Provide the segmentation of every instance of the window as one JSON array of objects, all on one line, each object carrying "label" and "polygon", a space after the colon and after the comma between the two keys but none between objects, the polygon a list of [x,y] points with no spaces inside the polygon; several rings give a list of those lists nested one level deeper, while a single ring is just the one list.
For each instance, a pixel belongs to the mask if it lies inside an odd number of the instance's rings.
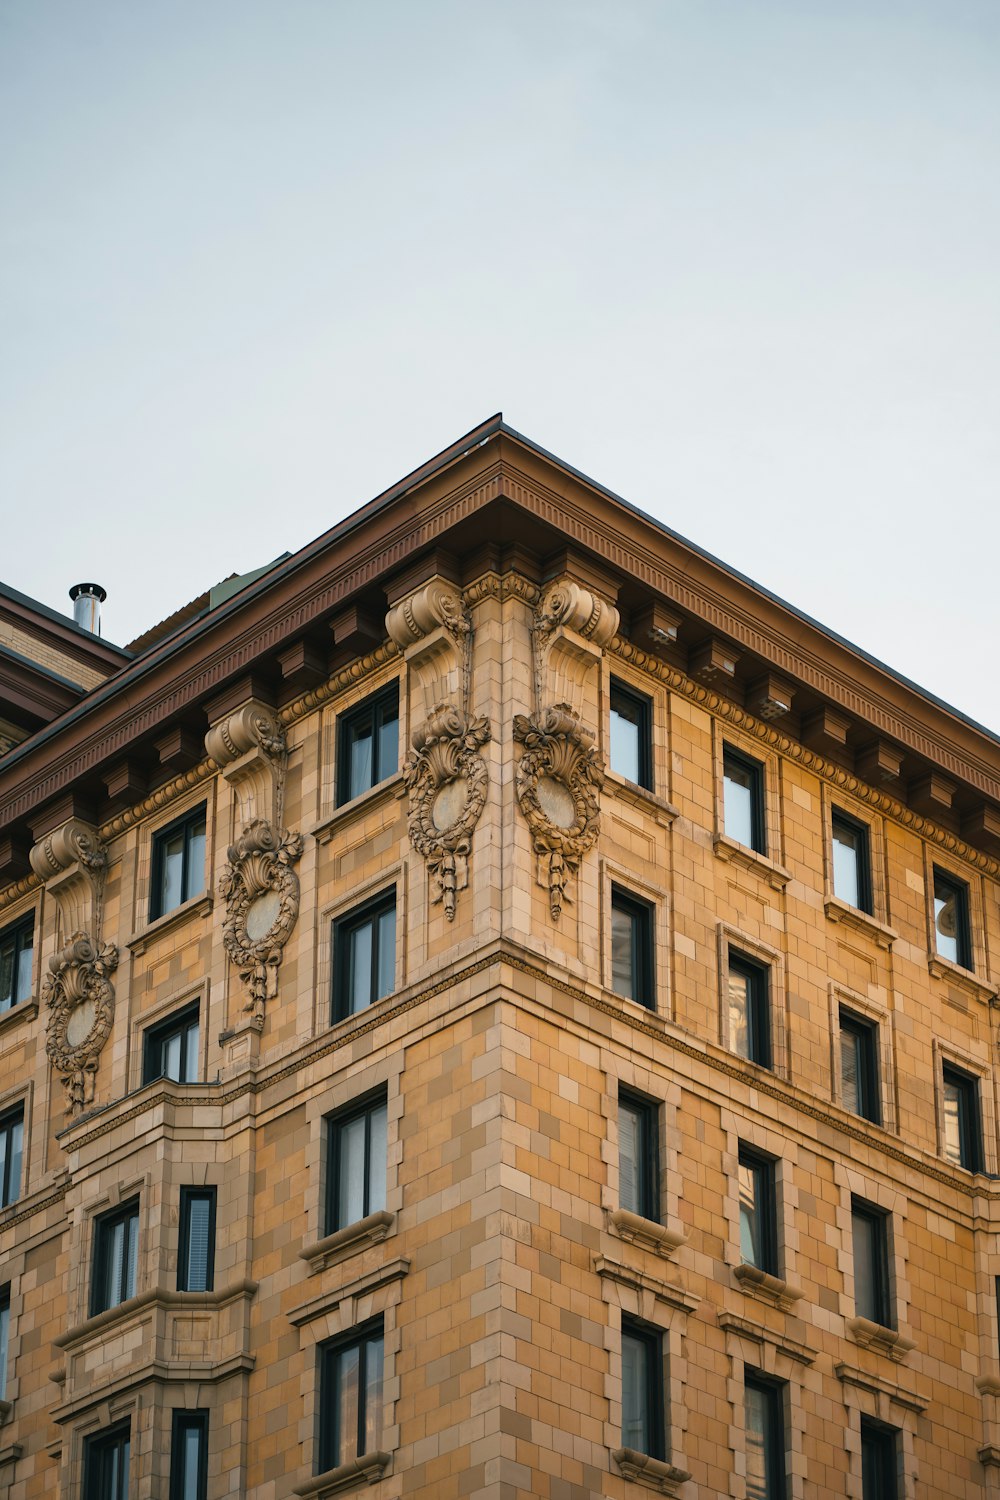
[{"label": "window", "polygon": [[897,1454],[896,1431],[866,1417],[861,1417],[862,1482],[862,1500],[897,1500]]},{"label": "window", "polygon": [[152,888],[150,920],[159,918],[205,890],[206,808],[203,804],[154,835],[152,863]]},{"label": "window", "polygon": [[652,790],[651,704],[649,699],[628,689],[612,677],[610,688],[610,766],[614,772],[644,788]]},{"label": "window", "polygon": [[379,1448],[382,1428],[383,1344],[383,1319],[378,1319],[342,1339],[320,1346],[319,1472],[325,1472]]},{"label": "window", "polygon": [[655,1103],[623,1091],[619,1096],[618,1120],[619,1158],[619,1193],[620,1207],[651,1221],[659,1221],[658,1109]]},{"label": "window", "polygon": [[766,967],[730,950],[728,965],[729,1037],[732,1051],[768,1069],[772,1066],[771,1033],[769,1011],[769,975]]},{"label": "window", "polygon": [[0,1118],[0,1209],[19,1199],[21,1188],[24,1116],[24,1110],[21,1106]]},{"label": "window", "polygon": [[744,1392],[746,1446],[746,1500],[785,1500],[786,1495],[783,1402],[783,1387],[762,1378],[755,1372],[747,1369],[745,1373]]},{"label": "window", "polygon": [[839,1014],[840,1028],[840,1054],[842,1101],[845,1108],[864,1118],[877,1124],[881,1124],[881,1110],[877,1026],[842,1009]]},{"label": "window", "polygon": [[208,1425],[208,1412],[204,1410],[174,1411],[172,1421],[169,1500],[207,1500]]},{"label": "window", "polygon": [[884,1327],[894,1327],[890,1302],[887,1215],[876,1207],[857,1198],[852,1198],[852,1225],[855,1289],[855,1307],[857,1316]]},{"label": "window", "polygon": [[10,1284],[0,1287],[0,1400],[5,1399],[7,1386],[11,1299]]},{"label": "window", "polygon": [[31,997],[33,934],[34,920],[32,916],[0,932],[0,1014]]},{"label": "window", "polygon": [[983,1171],[982,1131],[979,1096],[979,1082],[977,1078],[947,1063],[943,1067],[943,1133],[944,1155],[950,1161],[971,1171]]},{"label": "window", "polygon": [[127,1500],[129,1488],[130,1426],[126,1423],[85,1439],[83,1500]]},{"label": "window", "polygon": [[398,764],[399,685],[395,681],[389,688],[366,700],[354,710],[342,716],[338,722],[338,778],[337,805],[343,805],[397,772]]},{"label": "window", "polygon": [[767,854],[764,812],[764,770],[763,765],[724,744],[723,751],[724,829],[726,836],[761,854]]},{"label": "window", "polygon": [[92,1316],[117,1305],[135,1296],[138,1258],[139,1200],[132,1200],[121,1208],[97,1219],[95,1226],[91,1311]]},{"label": "window", "polygon": [[873,910],[869,834],[867,826],[838,810],[832,812],[832,843],[833,889],[835,897],[870,915]]},{"label": "window", "polygon": [[180,1214],[178,1260],[178,1290],[195,1291],[211,1291],[214,1286],[216,1188],[182,1188],[180,1194]]},{"label": "window", "polygon": [[352,1108],[328,1120],[328,1160],[327,1233],[332,1233],[385,1208],[386,1200],[387,1124],[387,1103],[384,1094]]},{"label": "window", "polygon": [[773,1276],[778,1276],[775,1171],[775,1161],[741,1145],[738,1158],[741,1256],[743,1262]]},{"label": "window", "polygon": [[973,969],[969,918],[969,890],[964,883],[945,874],[935,866],[934,871],[934,904],[935,946],[937,955],[966,969]]},{"label": "window", "polygon": [[664,1450],[663,1395],[663,1364],[662,1335],[623,1316],[621,1331],[622,1355],[622,1447],[662,1460],[665,1456]]},{"label": "window", "polygon": [[650,904],[613,886],[611,898],[611,966],[612,988],[619,995],[634,1000],[650,1009],[654,1009],[653,913]]},{"label": "window", "polygon": [[199,1006],[195,1004],[145,1032],[144,1040],[143,1081],[146,1084],[162,1077],[183,1083],[196,1082],[199,1076]]},{"label": "window", "polygon": [[336,921],[333,927],[333,1020],[338,1021],[359,1012],[391,992],[395,983],[395,888]]}]

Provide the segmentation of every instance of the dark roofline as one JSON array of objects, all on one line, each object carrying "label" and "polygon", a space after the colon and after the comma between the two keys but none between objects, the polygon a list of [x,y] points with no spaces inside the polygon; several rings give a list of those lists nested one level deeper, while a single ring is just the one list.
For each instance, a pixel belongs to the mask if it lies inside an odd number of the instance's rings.
[{"label": "dark roofline", "polygon": [[74,618],[59,612],[5,583],[0,582],[0,599],[4,598],[74,636],[79,643],[94,652],[102,648],[119,656],[125,661],[131,660],[131,653],[100,635],[96,635],[78,624]]}]

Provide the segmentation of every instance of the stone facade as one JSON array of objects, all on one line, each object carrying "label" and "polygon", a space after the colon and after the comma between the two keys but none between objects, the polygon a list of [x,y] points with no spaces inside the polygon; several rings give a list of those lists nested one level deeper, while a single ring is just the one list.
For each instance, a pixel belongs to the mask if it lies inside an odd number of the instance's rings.
[{"label": "stone facade", "polygon": [[[781,1457],[767,1494],[862,1497],[862,1432],[889,1434],[898,1496],[1000,1496],[1000,1218],[995,1091],[1000,869],[991,842],[1000,746],[965,725],[950,743],[930,702],[885,673],[840,692],[838,645],[804,622],[798,662],[765,621],[744,615],[749,645],[719,623],[725,571],[703,559],[686,586],[639,596],[618,549],[549,532],[582,482],[545,455],[517,450],[498,482],[493,450],[514,437],[496,427],[393,511],[410,527],[487,484],[509,501],[531,468],[538,524],[516,537],[503,510],[406,562],[371,546],[365,609],[383,591],[375,628],[328,605],[326,642],[293,652],[295,620],[272,631],[266,657],[296,666],[201,689],[208,749],[125,808],[69,830],[65,788],[25,815],[29,792],[0,781],[12,822],[33,828],[32,867],[0,892],[0,930],[33,918],[35,970],[31,995],[0,1014],[0,1119],[23,1118],[23,1172],[13,1201],[0,1212],[0,1284],[9,1288],[9,1338],[0,1426],[0,1489],[14,1500],[79,1496],[103,1434],[127,1431],[133,1500],[167,1500],[177,1451],[173,1413],[207,1412],[205,1496],[272,1500],[364,1490],[384,1499],[578,1500],[759,1495],[745,1400],[748,1379],[777,1394]],[[323,1350],[378,1319],[384,1343],[376,1445],[331,1466]],[[331,1120],[365,1099],[385,1100],[385,1201],[354,1224],[330,1229]],[[349,978],[335,951],[359,909],[393,891],[396,921],[389,992],[333,1021]],[[366,791],[342,797],[351,716],[397,687],[400,755]],[[650,1338],[660,1382],[656,1453],[628,1443],[622,1326]],[[656,1135],[655,1215],[623,1207],[621,1098],[644,1101]],[[178,1289],[182,1190],[215,1189],[214,1274],[209,1290]],[[134,1203],[139,1217],[134,1283],[120,1302],[94,1312],[101,1228]],[[770,1163],[776,1241],[770,1270],[747,1261],[741,1237],[740,1161]],[[611,945],[613,903],[624,894],[646,912],[650,986],[642,1003],[624,996]],[[861,1317],[852,1213],[861,1204],[883,1228],[888,1281],[883,1321]],[[740,1055],[727,977],[742,962],[766,977],[767,1062]],[[725,753],[759,767],[763,852],[726,831]],[[859,1114],[840,1064],[844,1013],[876,1041],[878,1123]],[[871,886],[867,912],[835,891],[833,814],[864,830]],[[613,692],[647,706],[648,786],[623,775],[611,737]],[[148,1078],[152,1043],[197,1009],[194,1076]],[[935,934],[935,872],[965,892],[969,947],[955,961]],[[195,828],[183,899],[154,916],[167,830]],[[72,943],[116,954],[97,1008],[82,979],[66,1000]],[[978,1156],[963,1167],[947,1133],[957,1079],[977,1108]],[[642,520],[643,555],[677,559],[681,543]],[[589,501],[612,536],[613,501],[595,492]],[[234,869],[240,877],[240,943],[232,939]],[[61,1005],[63,1052],[47,1049]],[[279,587],[265,575],[244,610]],[[135,718],[136,757],[154,731]]]}]

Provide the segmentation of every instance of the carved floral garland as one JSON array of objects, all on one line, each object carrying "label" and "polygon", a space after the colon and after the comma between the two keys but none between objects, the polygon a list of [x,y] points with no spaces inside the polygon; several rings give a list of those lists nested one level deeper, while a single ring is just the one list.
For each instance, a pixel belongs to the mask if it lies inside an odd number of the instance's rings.
[{"label": "carved floral garland", "polygon": [[[94,1099],[95,1080],[100,1054],[110,1034],[114,1018],[115,996],[109,976],[118,966],[118,948],[112,943],[98,948],[86,933],[77,930],[66,946],[49,960],[50,972],[43,983],[42,996],[49,1009],[46,1042],[46,1050],[66,1090],[66,1113],[73,1115],[81,1113]],[[71,1027],[77,1032],[89,1022],[89,1026],[78,1040],[71,1040]]]},{"label": "carved floral garland", "polygon": [[[468,884],[468,860],[473,832],[485,805],[488,785],[488,768],[479,750],[490,738],[491,733],[487,717],[471,718],[446,702],[434,706],[428,719],[413,733],[412,748],[403,767],[403,778],[409,795],[408,830],[412,846],[424,859],[435,884],[434,902],[442,902],[448,921],[454,920],[456,893]],[[445,821],[453,810],[445,809],[440,794],[444,788],[464,782],[464,803],[451,821]]]},{"label": "carved floral garland", "polygon": [[[266,819],[256,819],[245,826],[237,842],[227,850],[228,865],[220,879],[219,890],[228,907],[223,927],[223,943],[249,993],[244,1009],[251,1014],[255,1029],[263,1029],[265,1002],[277,993],[277,972],[283,952],[298,915],[300,886],[292,866],[301,856],[304,843],[302,834],[283,831],[279,836]],[[253,913],[257,902],[272,893],[277,896],[276,908],[267,929],[257,933]]]},{"label": "carved floral garland", "polygon": [[[516,789],[519,805],[528,824],[538,862],[538,882],[548,888],[552,918],[558,920],[564,900],[571,901],[567,885],[578,869],[583,857],[596,842],[600,831],[599,794],[604,781],[604,767],[591,734],[582,726],[578,714],[564,702],[541,710],[529,718],[518,714],[514,720],[514,739],[525,747],[516,768]],[[552,796],[545,797],[545,785],[554,782],[568,793],[572,803],[564,821],[551,817]],[[548,812],[540,799],[540,790],[551,808]]]}]

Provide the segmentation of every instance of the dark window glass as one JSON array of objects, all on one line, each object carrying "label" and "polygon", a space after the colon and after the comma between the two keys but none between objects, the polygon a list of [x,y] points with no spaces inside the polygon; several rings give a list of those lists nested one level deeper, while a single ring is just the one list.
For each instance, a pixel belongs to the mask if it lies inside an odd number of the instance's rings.
[{"label": "dark window glass", "polygon": [[395,889],[335,921],[333,928],[333,1020],[337,1021],[359,1012],[391,992],[395,985]]},{"label": "dark window glass", "polygon": [[741,1145],[738,1157],[741,1253],[743,1262],[771,1275],[778,1276],[775,1174],[775,1162]]},{"label": "dark window glass", "polygon": [[730,838],[762,854],[767,853],[764,812],[764,771],[762,765],[725,745],[723,751],[724,807],[725,834]]},{"label": "dark window glass", "polygon": [[387,1104],[383,1094],[354,1107],[328,1120],[328,1173],[327,1232],[332,1233],[386,1208]]},{"label": "dark window glass", "polygon": [[620,1207],[652,1221],[659,1221],[658,1107],[651,1101],[624,1092],[619,1095],[618,1124],[619,1150],[619,1185]]},{"label": "dark window glass", "polygon": [[852,1198],[852,1222],[856,1315],[885,1327],[894,1327],[890,1302],[887,1216],[879,1209],[857,1198]]},{"label": "dark window glass", "polygon": [[127,1500],[129,1487],[130,1428],[127,1423],[85,1439],[83,1500]]},{"label": "dark window glass", "polygon": [[969,920],[969,894],[967,885],[934,868],[934,881],[935,948],[938,955],[966,969],[972,969],[972,953]]},{"label": "dark window glass", "polygon": [[180,1196],[180,1214],[178,1260],[178,1289],[189,1291],[208,1291],[214,1288],[216,1188],[204,1188],[182,1188]]},{"label": "dark window glass", "polygon": [[833,889],[837,898],[867,913],[872,913],[872,900],[869,833],[865,825],[838,811],[833,811],[832,819]]},{"label": "dark window glass", "polygon": [[144,1037],[143,1082],[148,1083],[162,1077],[185,1083],[197,1081],[199,1076],[199,1007],[195,1004],[172,1016],[162,1023],[147,1030]]},{"label": "dark window glass", "polygon": [[663,1389],[663,1356],[661,1335],[623,1316],[621,1333],[622,1347],[622,1447],[662,1460],[664,1456]]},{"label": "dark window glass", "polygon": [[207,1500],[208,1429],[208,1412],[204,1410],[180,1411],[174,1410],[172,1424],[170,1470],[170,1500]]},{"label": "dark window glass", "polygon": [[164,915],[205,890],[206,807],[202,805],[156,834],[153,841],[152,872],[151,921]]},{"label": "dark window glass", "polygon": [[31,916],[0,933],[0,1014],[30,997],[31,991],[34,918]]},{"label": "dark window glass", "polygon": [[877,1027],[873,1023],[865,1021],[842,1009],[840,1013],[840,1049],[842,1096],[844,1107],[864,1118],[876,1123],[881,1123]]},{"label": "dark window glass", "polygon": [[95,1223],[91,1313],[96,1314],[124,1302],[135,1295],[136,1287],[138,1256],[139,1200],[132,1200],[121,1208],[97,1219]]},{"label": "dark window glass", "polygon": [[745,1374],[746,1494],[748,1500],[785,1500],[786,1488],[783,1401],[783,1388],[760,1377],[748,1369]]},{"label": "dark window glass", "polygon": [[734,1052],[764,1067],[772,1067],[772,1055],[769,1004],[769,974],[765,967],[730,950],[728,994],[730,1044]]},{"label": "dark window glass", "polygon": [[636,1001],[650,1009],[654,1009],[653,911],[648,903],[626,893],[616,887],[612,887],[611,912],[611,951],[612,987],[617,994]]},{"label": "dark window glass", "polygon": [[861,1423],[862,1472],[862,1500],[897,1500],[897,1450],[896,1431],[862,1416]]},{"label": "dark window glass", "polygon": [[971,1171],[981,1171],[983,1167],[982,1133],[978,1079],[945,1063],[943,1070],[944,1152],[947,1159]]},{"label": "dark window glass", "polygon": [[651,719],[651,705],[649,699],[626,688],[612,678],[610,693],[610,764],[613,771],[642,787],[652,790]]},{"label": "dark window glass", "polygon": [[395,773],[398,768],[398,744],[399,690],[397,681],[391,687],[367,700],[338,720],[338,806],[355,798]]},{"label": "dark window glass", "polygon": [[24,1118],[24,1110],[22,1106],[0,1117],[0,1208],[18,1200],[21,1189]]},{"label": "dark window glass", "polygon": [[383,1340],[382,1320],[378,1319],[345,1338],[320,1346],[319,1472],[325,1472],[379,1448],[382,1428]]},{"label": "dark window glass", "polygon": [[11,1303],[10,1288],[9,1284],[0,1288],[0,1400],[4,1400],[7,1386],[10,1319],[10,1307]]}]

